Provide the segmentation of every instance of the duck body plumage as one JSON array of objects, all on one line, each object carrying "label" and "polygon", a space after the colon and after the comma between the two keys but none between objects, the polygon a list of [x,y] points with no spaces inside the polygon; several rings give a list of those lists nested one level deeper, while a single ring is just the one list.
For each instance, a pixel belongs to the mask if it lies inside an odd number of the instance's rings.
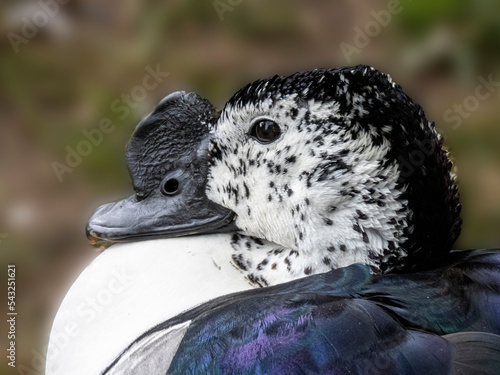
[{"label": "duck body plumage", "polygon": [[[133,352],[152,337],[171,332],[172,327],[184,326],[170,364],[162,372],[158,367],[154,373],[181,374],[365,374],[369,373],[398,374],[497,374],[500,370],[500,250],[476,250],[450,253],[451,265],[428,271],[408,274],[372,275],[368,266],[358,264],[266,288],[252,290],[220,297],[162,323],[141,336],[123,352],[104,373],[109,374],[122,373],[126,369],[136,371],[145,365],[144,356],[137,362]],[[149,364],[157,362],[156,358],[166,357],[169,346],[154,347],[150,353]]]},{"label": "duck body plumage", "polygon": [[[170,236],[198,235],[199,268],[177,267],[175,262],[186,258],[180,241],[174,253],[145,259],[140,284],[149,286],[143,296],[135,294],[117,308],[141,302],[147,310],[163,299],[164,319],[155,314],[134,341],[122,340],[86,374],[500,374],[500,254],[499,250],[449,251],[460,230],[458,194],[452,167],[439,135],[419,107],[389,77],[367,66],[326,70],[319,70],[259,81],[244,88],[227,103],[220,116],[208,102],[185,92],[170,95],[136,129],[126,154],[136,195],[122,202],[100,207],[90,219],[87,234],[94,244]],[[224,235],[224,246],[216,261],[204,252],[206,233],[234,231],[238,227],[240,234]],[[405,170],[405,163],[421,143],[427,145],[421,162],[414,165],[412,174]],[[223,267],[237,282],[215,283],[219,270],[212,263]],[[199,134],[183,148],[176,148],[190,134],[187,127],[199,124]],[[122,321],[124,330],[131,321],[143,318],[136,304],[133,315]],[[210,296],[203,296],[204,283],[218,285]],[[127,248],[135,256],[141,255],[141,243]],[[69,291],[76,301],[85,283]],[[161,264],[171,259],[170,272],[161,273]],[[87,357],[83,354],[65,359],[75,364]],[[184,304],[173,312],[167,305],[178,305],[182,299]],[[108,330],[104,319],[95,329]],[[184,293],[178,290],[189,284],[191,289]],[[78,339],[78,349],[89,343]],[[159,272],[147,273],[148,264]],[[172,277],[176,271],[183,277]]]},{"label": "duck body plumage", "polygon": [[117,244],[97,256],[82,272],[65,295],[52,325],[45,371],[46,375],[58,375],[62,374],[85,375],[99,374],[137,337],[157,325],[217,297],[254,288],[241,272],[227,261],[233,251],[230,245],[231,236],[226,234],[207,235],[154,240]]}]

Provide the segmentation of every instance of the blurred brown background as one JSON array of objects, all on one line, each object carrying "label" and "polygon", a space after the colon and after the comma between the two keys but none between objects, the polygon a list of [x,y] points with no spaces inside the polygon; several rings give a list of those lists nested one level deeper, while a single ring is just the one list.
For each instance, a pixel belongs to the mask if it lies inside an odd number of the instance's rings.
[{"label": "blurred brown background", "polygon": [[[83,234],[86,221],[96,205],[130,194],[124,158],[125,145],[136,123],[154,108],[157,102],[168,93],[181,89],[194,90],[220,107],[242,85],[258,78],[316,68],[365,63],[388,73],[425,109],[429,119],[437,123],[457,163],[462,197],[464,226],[456,248],[500,246],[500,83],[500,57],[500,3],[496,0],[384,1],[196,0],[142,1],[52,0],[32,1],[10,0],[0,4],[0,211],[0,245],[2,304],[6,305],[6,264],[17,264],[17,364],[38,374],[46,347],[51,322],[64,294],[78,274],[96,255]],[[80,146],[87,137],[81,132],[95,130],[106,117],[115,127],[88,151]],[[56,176],[54,162],[64,164],[68,148],[78,149],[86,153],[72,170]],[[168,77],[158,77],[155,89],[144,90],[143,80],[148,69],[169,73]],[[0,348],[4,354],[7,347],[6,326],[3,318]],[[0,373],[23,373],[9,369],[2,353]],[[122,95],[133,95],[127,105]]]}]

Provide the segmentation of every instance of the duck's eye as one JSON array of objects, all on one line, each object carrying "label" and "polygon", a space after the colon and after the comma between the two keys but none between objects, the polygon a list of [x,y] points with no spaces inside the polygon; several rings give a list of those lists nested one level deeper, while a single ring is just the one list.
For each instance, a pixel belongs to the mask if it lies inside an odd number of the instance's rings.
[{"label": "duck's eye", "polygon": [[256,121],[251,128],[249,134],[258,141],[264,144],[267,144],[272,142],[279,138],[281,131],[280,127],[274,121],[266,119],[262,119]]},{"label": "duck's eye", "polygon": [[176,194],[178,192],[179,188],[179,183],[177,179],[173,178],[166,180],[163,184],[161,188],[161,192],[165,195],[171,196]]}]

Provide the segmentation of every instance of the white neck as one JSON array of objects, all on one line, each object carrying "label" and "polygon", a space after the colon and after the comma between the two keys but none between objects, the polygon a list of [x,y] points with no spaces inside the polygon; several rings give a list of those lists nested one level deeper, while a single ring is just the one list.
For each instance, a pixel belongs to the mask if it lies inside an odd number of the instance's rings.
[{"label": "white neck", "polygon": [[141,334],[158,324],[204,302],[227,294],[255,288],[245,277],[244,273],[229,262],[234,251],[231,245],[231,234],[221,234],[163,240],[157,240],[115,245],[98,256],[81,274],[67,293],[58,311],[52,327],[47,355],[46,374],[98,374],[112,362],[114,358]]}]

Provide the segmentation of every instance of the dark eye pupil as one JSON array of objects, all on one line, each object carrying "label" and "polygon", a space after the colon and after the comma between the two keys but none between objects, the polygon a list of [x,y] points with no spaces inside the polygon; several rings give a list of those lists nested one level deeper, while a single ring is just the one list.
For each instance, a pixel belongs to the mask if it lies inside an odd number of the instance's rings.
[{"label": "dark eye pupil", "polygon": [[178,190],[179,186],[179,182],[175,179],[168,179],[164,184],[162,190],[163,193],[167,195],[174,195]]},{"label": "dark eye pupil", "polygon": [[256,139],[262,143],[270,143],[277,139],[281,135],[281,130],[279,126],[273,121],[269,120],[260,120],[254,124],[251,130],[251,135]]}]

